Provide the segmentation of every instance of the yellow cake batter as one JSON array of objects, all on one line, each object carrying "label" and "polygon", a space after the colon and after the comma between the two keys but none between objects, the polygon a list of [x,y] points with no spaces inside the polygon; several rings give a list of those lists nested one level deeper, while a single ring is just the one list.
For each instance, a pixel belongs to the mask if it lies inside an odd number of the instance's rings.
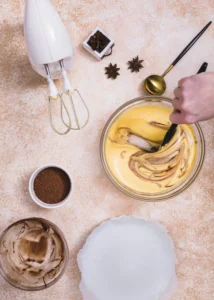
[{"label": "yellow cake batter", "polygon": [[161,106],[142,106],[133,108],[127,111],[116,120],[110,127],[106,141],[105,148],[106,161],[113,176],[125,187],[139,193],[156,193],[163,192],[184,180],[190,172],[194,164],[196,152],[196,143],[193,131],[191,125],[179,125],[173,138],[169,143],[154,153],[148,153],[130,144],[127,140],[128,135],[131,133],[142,137],[157,146],[161,144],[166,132],[170,125],[169,116],[172,110],[169,108]]}]

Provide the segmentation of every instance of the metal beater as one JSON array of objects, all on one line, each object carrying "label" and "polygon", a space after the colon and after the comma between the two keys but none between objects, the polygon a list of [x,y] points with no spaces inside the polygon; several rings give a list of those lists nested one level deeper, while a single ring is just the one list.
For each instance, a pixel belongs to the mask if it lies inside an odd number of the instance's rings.
[{"label": "metal beater", "polygon": [[[71,130],[79,130],[85,127],[89,120],[89,110],[78,89],[74,89],[71,84],[67,75],[67,73],[64,67],[63,60],[60,60],[59,63],[64,83],[63,93],[59,93],[52,79],[48,64],[45,64],[45,68],[47,76],[47,80],[49,85],[49,97],[48,104],[49,118],[52,129],[57,133],[61,135],[67,134]],[[62,122],[67,127],[65,131],[59,131],[54,124],[53,119],[51,102],[56,100],[60,100],[60,114]],[[69,103],[67,105],[65,97],[69,99]],[[79,103],[82,103],[82,107],[81,109]],[[64,118],[66,113],[67,120]],[[77,101],[77,105],[75,105],[75,101]],[[79,120],[83,117],[83,120]]]}]

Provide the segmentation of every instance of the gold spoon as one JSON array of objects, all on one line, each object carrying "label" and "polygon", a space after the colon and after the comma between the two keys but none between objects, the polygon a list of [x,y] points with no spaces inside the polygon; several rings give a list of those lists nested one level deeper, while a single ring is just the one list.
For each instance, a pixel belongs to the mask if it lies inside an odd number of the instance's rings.
[{"label": "gold spoon", "polygon": [[165,92],[166,88],[166,84],[164,78],[164,77],[178,62],[188,51],[212,23],[212,21],[210,21],[193,39],[183,50],[179,55],[173,62],[166,70],[161,76],[157,75],[151,75],[145,79],[144,84],[144,86],[148,93],[154,95],[161,95]]}]

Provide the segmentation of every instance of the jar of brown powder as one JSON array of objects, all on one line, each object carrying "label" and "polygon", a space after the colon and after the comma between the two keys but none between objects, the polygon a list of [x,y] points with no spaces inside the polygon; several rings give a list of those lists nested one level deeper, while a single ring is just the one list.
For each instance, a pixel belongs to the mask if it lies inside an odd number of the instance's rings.
[{"label": "jar of brown powder", "polygon": [[29,190],[31,197],[35,203],[42,207],[47,208],[56,208],[62,206],[68,200],[71,195],[72,191],[72,182],[70,174],[63,168],[55,165],[46,165],[36,170],[32,175],[29,182]]}]

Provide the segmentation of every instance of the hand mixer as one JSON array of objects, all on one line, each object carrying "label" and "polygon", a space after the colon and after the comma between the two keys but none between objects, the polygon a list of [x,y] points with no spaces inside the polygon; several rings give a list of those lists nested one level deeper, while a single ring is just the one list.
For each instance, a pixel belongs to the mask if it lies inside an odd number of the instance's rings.
[{"label": "hand mixer", "polygon": [[[36,72],[47,79],[49,87],[49,97],[48,102],[49,118],[51,126],[56,133],[63,135],[67,133],[71,130],[80,130],[87,125],[89,118],[89,111],[79,91],[72,87],[66,72],[71,70],[72,63],[74,55],[72,44],[65,27],[57,12],[49,0],[26,0],[25,17],[24,27],[25,37],[29,58],[33,68]],[[65,127],[65,131],[61,131],[54,126],[52,107],[52,101],[60,100],[60,116],[62,123]],[[64,84],[63,93],[59,92],[53,80],[63,78]]]}]

